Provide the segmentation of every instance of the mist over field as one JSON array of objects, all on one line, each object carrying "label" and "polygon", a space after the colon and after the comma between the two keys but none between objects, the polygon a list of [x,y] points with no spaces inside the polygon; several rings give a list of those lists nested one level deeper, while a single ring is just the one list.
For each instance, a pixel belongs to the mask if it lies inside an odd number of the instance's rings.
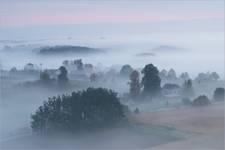
[{"label": "mist over field", "polygon": [[118,1],[77,1],[63,0],[49,1],[1,0],[0,5],[0,72],[0,124],[0,149],[131,149],[178,149],[182,146],[187,149],[224,149],[224,15],[224,1],[220,0],[212,1],[169,1],[130,1],[126,0]]}]

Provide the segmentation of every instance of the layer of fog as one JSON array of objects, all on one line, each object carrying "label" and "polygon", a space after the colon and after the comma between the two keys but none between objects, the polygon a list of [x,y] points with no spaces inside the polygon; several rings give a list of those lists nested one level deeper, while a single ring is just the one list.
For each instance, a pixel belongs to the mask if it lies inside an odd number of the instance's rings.
[{"label": "layer of fog", "polygon": [[[223,46],[221,45],[220,41],[208,42],[209,39],[203,42],[208,44],[198,43],[193,43],[189,45],[188,40],[186,44],[184,44],[177,39],[177,42],[155,42],[139,41],[131,38],[130,41],[118,42],[113,39],[98,39],[95,41],[90,40],[89,43],[84,43],[75,39],[66,39],[54,40],[48,40],[36,44],[31,42],[32,44],[19,47],[15,46],[15,52],[3,52],[3,50],[0,51],[1,64],[4,69],[9,69],[15,66],[20,69],[24,67],[24,65],[30,62],[38,65],[42,64],[43,69],[50,68],[56,68],[60,66],[63,60],[70,60],[74,59],[81,58],[86,62],[91,63],[95,65],[102,63],[107,67],[114,65],[120,66],[126,64],[131,64],[133,67],[140,68],[149,63],[153,63],[161,69],[166,68],[166,69],[173,68],[179,73],[187,71],[192,77],[196,76],[200,72],[214,71],[218,72],[220,76],[224,77],[224,57],[220,51]],[[101,54],[89,56],[81,55],[71,55],[62,57],[58,56],[45,57],[37,56],[32,50],[35,48],[49,45],[65,45],[86,46],[103,49],[107,52],[105,54]],[[172,50],[156,51],[153,49],[161,46],[170,46],[175,48],[178,47],[178,49]],[[143,56],[143,57],[137,55],[143,53],[150,53],[154,55]],[[202,36],[197,38],[203,38]]]}]

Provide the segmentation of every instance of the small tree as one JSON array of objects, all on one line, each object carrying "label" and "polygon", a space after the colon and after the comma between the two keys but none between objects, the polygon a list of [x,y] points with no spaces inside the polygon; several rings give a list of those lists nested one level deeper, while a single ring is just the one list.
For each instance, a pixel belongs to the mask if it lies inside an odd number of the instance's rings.
[{"label": "small tree", "polygon": [[182,96],[185,97],[190,97],[194,96],[194,90],[192,85],[192,81],[189,79],[190,80],[186,80],[183,85],[182,90]]},{"label": "small tree", "polygon": [[144,75],[142,79],[142,84],[144,85],[143,94],[145,96],[151,96],[152,98],[157,96],[158,95],[159,95],[161,89],[160,84],[161,84],[161,80],[159,76],[159,72],[157,68],[157,66],[156,68],[153,64],[149,64],[147,65],[146,65],[142,71],[142,72]]},{"label": "small tree", "polygon": [[185,105],[191,105],[191,103],[192,103],[190,99],[186,97],[187,98],[182,98],[182,103]]},{"label": "small tree", "polygon": [[210,75],[211,79],[214,80],[218,80],[220,78],[218,74],[216,72],[212,72]]},{"label": "small tree", "polygon": [[79,69],[80,71],[83,70],[83,65],[84,67],[82,60],[83,59],[76,59],[78,60],[74,60],[74,64],[76,65],[78,71]]},{"label": "small tree", "polygon": [[217,101],[224,101],[224,100],[225,96],[224,98],[225,93],[224,95],[225,91],[224,88],[216,88],[216,90],[215,90],[213,95],[213,99]]},{"label": "small tree", "polygon": [[180,79],[184,80],[185,81],[190,79],[189,74],[186,72],[185,72],[180,75]]},{"label": "small tree", "polygon": [[43,85],[48,85],[46,86],[52,85],[52,84],[54,80],[55,79],[51,79],[47,71],[42,71],[44,72],[40,72],[40,78],[39,83],[41,83]]},{"label": "small tree", "polygon": [[129,76],[133,70],[133,68],[129,65],[128,64],[123,66],[122,67],[120,71],[120,74],[125,77],[129,77]]},{"label": "small tree", "polygon": [[176,73],[174,69],[171,68],[168,72],[167,77],[169,79],[176,79],[177,77],[176,78]]},{"label": "small tree", "polygon": [[96,73],[92,73],[90,76],[90,80],[91,82],[95,82],[97,79],[97,74]]},{"label": "small tree", "polygon": [[41,72],[40,73],[40,80],[44,82],[47,82],[51,80],[49,74],[45,71]]},{"label": "small tree", "polygon": [[10,70],[10,73],[16,73],[18,71],[16,67],[12,67]]},{"label": "small tree", "polygon": [[130,83],[129,81],[130,87],[130,93],[131,97],[135,98],[140,95],[141,86],[139,77],[140,75],[138,71],[134,70],[130,75]]},{"label": "small tree", "polygon": [[67,69],[63,66],[62,65],[59,69],[59,73],[60,72],[58,76],[58,82],[60,85],[64,85],[68,83],[68,79],[67,74],[68,74]]}]

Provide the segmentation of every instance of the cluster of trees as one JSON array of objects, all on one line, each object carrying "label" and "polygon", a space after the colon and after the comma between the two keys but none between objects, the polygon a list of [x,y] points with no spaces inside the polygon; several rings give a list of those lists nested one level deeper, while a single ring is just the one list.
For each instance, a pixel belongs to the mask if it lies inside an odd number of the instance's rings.
[{"label": "cluster of trees", "polygon": [[[200,106],[208,105],[211,104],[210,100],[207,96],[203,95],[201,95],[199,96],[192,101],[191,102],[190,98],[186,97],[183,98],[182,101],[185,105]],[[224,88],[218,87],[220,88],[216,88],[214,92],[212,100],[213,99],[215,101],[224,101],[225,96],[225,92]]]},{"label": "cluster of trees", "polygon": [[218,74],[215,72],[209,73],[211,72],[206,72],[208,73],[199,73],[197,77],[196,76],[195,81],[197,81],[199,83],[209,81],[216,81],[220,78]]},{"label": "cluster of trees", "polygon": [[118,98],[116,93],[111,90],[100,88],[95,89],[93,88],[89,88],[83,91],[74,92],[70,95],[64,95],[56,97],[49,98],[49,100],[45,101],[43,105],[39,107],[35,114],[31,116],[32,119],[31,126],[34,132],[47,133],[58,131],[76,131],[85,129],[94,129],[102,127],[109,126],[121,120],[125,117],[124,112],[124,106],[120,102]]},{"label": "cluster of trees", "polygon": [[162,80],[165,80],[163,79],[168,80],[178,80],[176,79],[186,80],[190,79],[189,74],[186,72],[181,73],[180,76],[177,76],[177,75],[174,69],[172,69],[172,68],[168,71],[164,69],[159,72],[159,75]]},{"label": "cluster of trees", "polygon": [[40,72],[40,81],[39,79],[40,83],[42,83],[44,85],[51,85],[56,81],[57,81],[57,85],[64,87],[64,86],[68,85],[69,82],[67,69],[63,66],[62,66],[58,69],[57,80],[53,78],[51,78],[49,74],[46,70],[42,72]]},{"label": "cluster of trees", "polygon": [[[74,92],[70,95],[65,95],[49,98],[49,100],[45,101],[43,105],[39,107],[35,114],[32,115],[31,126],[34,132],[48,133],[62,130],[69,131],[76,131],[86,129],[95,129],[100,127],[109,126],[123,119],[128,108],[121,104],[115,92],[101,88],[88,88],[87,90]],[[125,65],[121,68],[120,73],[123,77],[129,77],[130,92],[130,96],[135,99],[138,98],[156,98],[161,95],[161,78],[162,72],[159,72],[158,68],[152,64],[148,64],[141,70],[142,76],[140,80],[140,72],[134,69],[129,65]],[[184,103],[190,105],[199,106],[211,104],[209,98],[204,95],[199,96],[192,101],[189,99],[195,95],[192,83],[187,73],[183,73],[180,77],[185,81],[181,88],[181,93]],[[57,81],[58,85],[63,87],[69,83],[68,72],[65,66],[62,66],[58,69],[57,80],[52,79],[46,71],[40,73],[40,81],[47,84]],[[217,101],[224,100],[224,88],[217,88],[214,92],[213,99]],[[168,78],[172,79],[177,76],[174,70],[171,70],[166,73]],[[72,62],[77,65],[77,70],[82,70],[83,64],[81,60],[77,60],[76,62]],[[102,75],[93,73],[90,77],[91,81],[95,81]],[[177,84],[165,84],[163,88],[180,88]],[[134,113],[140,113],[137,108]],[[114,76],[115,74],[111,71],[110,75]],[[64,65],[68,64],[64,61]]]},{"label": "cluster of trees", "polygon": [[82,59],[76,59],[74,60],[66,60],[62,62],[64,63],[62,63],[64,67],[65,67],[70,71],[83,71],[92,72],[94,68],[94,67],[93,65],[89,63],[85,64],[83,63]]},{"label": "cluster of trees", "polygon": [[[157,68],[152,64],[148,64],[143,68],[141,72],[143,75],[141,82],[140,79],[140,73],[136,70],[131,71],[130,76],[130,83],[129,81],[130,89],[130,95],[132,98],[136,98],[140,96],[141,94],[142,98],[148,97],[150,98],[154,98],[160,95],[161,87],[160,88],[161,80],[159,76],[159,72]],[[143,86],[143,90],[141,89]]]}]

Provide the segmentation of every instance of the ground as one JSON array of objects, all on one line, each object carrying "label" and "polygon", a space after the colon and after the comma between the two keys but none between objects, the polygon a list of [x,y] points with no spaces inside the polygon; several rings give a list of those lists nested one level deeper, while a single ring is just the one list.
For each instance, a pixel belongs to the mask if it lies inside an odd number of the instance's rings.
[{"label": "ground", "polygon": [[182,108],[174,110],[165,111],[150,113],[142,113],[135,117],[138,122],[149,124],[160,125],[165,125],[176,128],[181,131],[189,132],[191,136],[184,140],[180,140],[175,142],[171,142],[166,144],[159,145],[153,148],[154,150],[163,149],[189,149],[187,150],[193,149],[197,150],[204,149],[204,150],[209,149],[224,149],[224,103],[219,103],[208,106],[200,107]]}]

